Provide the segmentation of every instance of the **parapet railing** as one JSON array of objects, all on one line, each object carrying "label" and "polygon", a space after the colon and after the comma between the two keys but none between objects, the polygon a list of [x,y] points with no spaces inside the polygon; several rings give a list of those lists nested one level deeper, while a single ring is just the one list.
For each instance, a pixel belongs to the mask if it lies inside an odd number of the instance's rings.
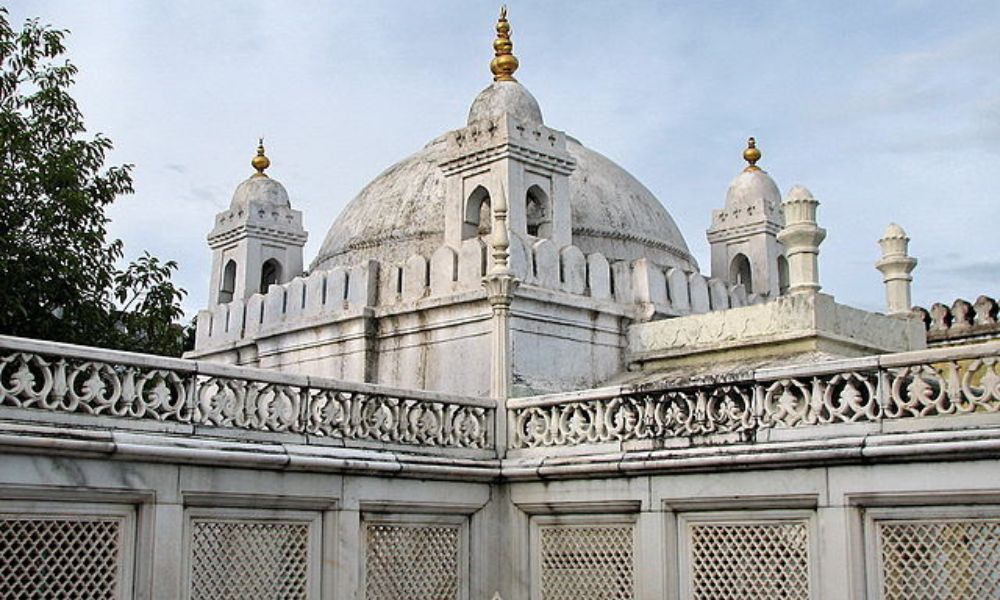
[{"label": "parapet railing", "polygon": [[727,434],[741,441],[754,441],[763,430],[801,428],[830,424],[865,423],[1000,411],[1000,341],[955,348],[918,351],[788,367],[763,369],[720,380],[685,380],[640,387],[622,387],[513,399],[508,402],[509,445],[514,449],[524,449],[694,437]]},{"label": "parapet railing", "polygon": [[19,338],[0,336],[0,406],[170,423],[233,428],[258,431],[295,433],[332,438],[440,448],[493,449],[493,400],[455,396],[238,367]]}]

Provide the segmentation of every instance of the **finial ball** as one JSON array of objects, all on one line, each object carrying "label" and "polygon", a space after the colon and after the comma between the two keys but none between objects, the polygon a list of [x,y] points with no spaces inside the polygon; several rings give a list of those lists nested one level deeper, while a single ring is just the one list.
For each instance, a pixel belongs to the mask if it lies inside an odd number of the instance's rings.
[{"label": "finial ball", "polygon": [[743,159],[749,163],[749,166],[745,170],[757,170],[760,168],[756,166],[756,164],[762,156],[760,151],[756,146],[756,141],[754,137],[750,137],[748,140],[747,147],[743,153]]},{"label": "finial ball", "polygon": [[270,165],[270,161],[265,154],[265,150],[263,144],[263,138],[260,138],[257,148],[257,153],[251,161],[252,167],[257,171],[256,175],[266,177],[264,172]]},{"label": "finial ball", "polygon": [[496,29],[497,36],[493,44],[495,56],[489,65],[494,76],[494,81],[517,81],[513,76],[519,65],[517,58],[512,53],[513,45],[510,39],[511,28],[507,18],[506,6],[502,6]]}]

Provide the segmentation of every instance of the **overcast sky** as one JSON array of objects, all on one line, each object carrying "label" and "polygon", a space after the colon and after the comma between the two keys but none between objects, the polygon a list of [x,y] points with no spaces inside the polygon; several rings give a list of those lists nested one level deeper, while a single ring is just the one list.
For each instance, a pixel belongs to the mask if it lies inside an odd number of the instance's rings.
[{"label": "overcast sky", "polygon": [[[758,2],[546,1],[508,0],[515,52],[522,65],[516,76],[539,99],[547,125],[565,131],[622,165],[654,192],[675,219],[704,272],[710,267],[705,233],[713,208],[721,207],[730,180],[741,170],[745,138],[756,135],[765,167],[784,193],[794,184],[805,184],[821,202],[819,220],[829,233],[821,248],[821,284],[841,302],[876,310],[884,307],[877,240],[891,220],[900,223],[912,238],[911,252],[920,262],[914,274],[914,302],[922,304],[1000,293],[1000,258],[996,237],[1000,190],[1000,1],[805,2],[771,0]],[[216,213],[227,207],[236,184],[248,176],[257,136],[265,135],[272,176],[284,183],[310,234],[304,257],[308,265],[341,208],[373,177],[441,133],[464,126],[469,104],[491,80],[488,69],[497,2],[174,1],[170,2],[32,0],[9,7],[15,26],[31,15],[71,32],[68,57],[81,69],[74,91],[91,132],[103,132],[116,143],[111,163],[134,163],[136,195],[119,200],[111,210],[111,234],[124,240],[129,258],[145,251],[180,262],[179,283],[189,291],[188,316],[206,304],[210,255],[205,239]]]}]

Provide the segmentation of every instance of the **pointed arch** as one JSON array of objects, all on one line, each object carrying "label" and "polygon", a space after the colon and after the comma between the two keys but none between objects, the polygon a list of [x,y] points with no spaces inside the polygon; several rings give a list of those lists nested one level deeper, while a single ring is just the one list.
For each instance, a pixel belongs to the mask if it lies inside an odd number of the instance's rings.
[{"label": "pointed arch", "polygon": [[548,195],[539,185],[531,185],[527,191],[525,199],[526,231],[527,235],[543,238],[550,238],[552,231],[552,211]]},{"label": "pointed arch", "polygon": [[465,205],[462,233],[462,240],[470,239],[489,234],[492,228],[492,216],[490,195],[486,188],[480,185],[475,188],[468,198]]},{"label": "pointed arch", "polygon": [[281,283],[282,277],[282,266],[278,260],[272,258],[264,262],[261,268],[260,293],[266,294],[270,285]]},{"label": "pointed arch", "polygon": [[229,258],[224,267],[219,290],[219,303],[228,303],[232,301],[234,297],[236,279],[237,265],[235,260]]},{"label": "pointed arch", "polygon": [[748,294],[753,293],[751,267],[749,259],[743,253],[738,253],[733,258],[730,264],[730,283],[735,285],[742,284]]}]

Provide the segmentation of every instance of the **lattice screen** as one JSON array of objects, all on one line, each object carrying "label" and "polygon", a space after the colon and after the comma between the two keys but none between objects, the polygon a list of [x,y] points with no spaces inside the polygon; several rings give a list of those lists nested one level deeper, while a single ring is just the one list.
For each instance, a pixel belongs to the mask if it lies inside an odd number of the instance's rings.
[{"label": "lattice screen", "polygon": [[310,523],[255,520],[230,520],[205,518],[192,520],[190,536],[191,600],[304,600],[308,598],[309,582]]},{"label": "lattice screen", "polygon": [[887,600],[909,600],[915,598],[926,600],[995,600],[1000,597],[1000,519],[970,519],[966,520],[939,520],[883,521],[877,524],[879,573],[881,584],[881,597]]},{"label": "lattice screen", "polygon": [[809,528],[806,521],[777,521],[749,523],[699,523],[691,525],[689,545],[691,597],[700,600],[739,600],[808,599],[810,595],[809,556]]},{"label": "lattice screen", "polygon": [[77,516],[62,518],[48,518],[0,515],[0,600],[26,599],[108,600],[121,598],[126,582],[122,582],[123,541],[122,520],[112,517]]},{"label": "lattice screen", "polygon": [[634,582],[634,541],[633,524],[600,526],[548,525],[539,527],[540,560],[539,567],[541,598],[547,600],[623,600],[633,598]]},{"label": "lattice screen", "polygon": [[459,525],[423,524],[399,524],[374,521],[365,523],[366,550],[365,563],[365,599],[373,600],[456,600],[459,596],[459,570],[461,529]]}]

